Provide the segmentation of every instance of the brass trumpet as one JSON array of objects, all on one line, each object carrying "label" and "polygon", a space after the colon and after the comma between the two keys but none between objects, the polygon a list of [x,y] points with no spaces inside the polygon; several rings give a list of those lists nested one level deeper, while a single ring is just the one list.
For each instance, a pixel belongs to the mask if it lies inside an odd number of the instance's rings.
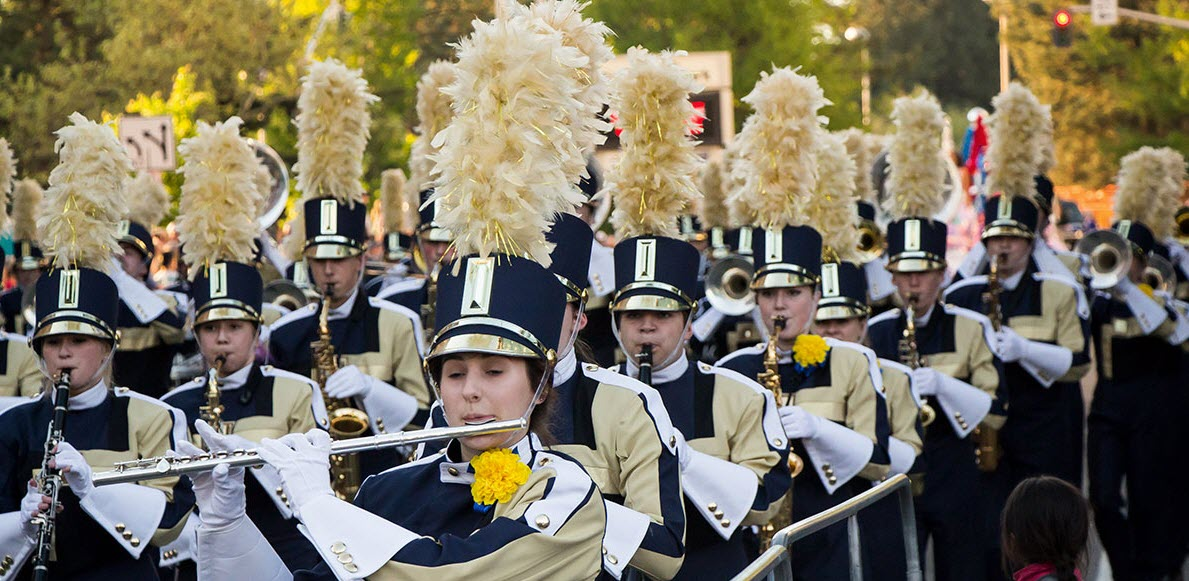
[{"label": "brass trumpet", "polygon": [[712,307],[726,315],[737,316],[751,312],[755,305],[755,294],[750,286],[754,271],[753,263],[741,256],[735,255],[720,259],[711,266],[705,277],[706,298]]},{"label": "brass trumpet", "polygon": [[858,226],[859,239],[856,247],[858,252],[860,264],[865,264],[879,258],[883,254],[885,246],[885,238],[883,233],[875,223],[869,220],[861,220]]},{"label": "brass trumpet", "polygon": [[1095,289],[1102,290],[1113,288],[1129,273],[1131,261],[1130,243],[1122,236],[1113,230],[1097,230],[1087,235],[1080,240],[1075,248],[1076,252],[1088,256],[1091,276],[1090,286]]},{"label": "brass trumpet", "polygon": [[1177,286],[1177,280],[1175,268],[1172,263],[1162,256],[1155,254],[1148,255],[1148,263],[1142,276],[1143,282],[1156,290],[1171,292]]}]

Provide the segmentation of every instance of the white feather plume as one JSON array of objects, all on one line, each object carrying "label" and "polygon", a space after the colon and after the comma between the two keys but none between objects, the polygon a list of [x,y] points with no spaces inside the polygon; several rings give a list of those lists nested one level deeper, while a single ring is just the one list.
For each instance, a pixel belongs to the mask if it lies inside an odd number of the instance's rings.
[{"label": "white feather plume", "polygon": [[849,128],[838,133],[856,167],[855,178],[856,193],[859,199],[873,204],[877,204],[877,195],[872,180],[872,168],[874,160],[870,143],[870,136],[862,130],[857,128]]},{"label": "white feather plume", "polygon": [[456,80],[456,70],[454,64],[444,60],[432,62],[417,84],[416,110],[418,115],[419,123],[415,130],[418,135],[412,145],[410,155],[410,175],[405,187],[411,190],[406,196],[415,206],[420,204],[419,197],[420,192],[432,183],[434,161],[430,158],[438,152],[432,143],[436,134],[446,127],[453,115],[451,108],[451,97],[442,90]]},{"label": "white feather plume", "polygon": [[1157,148],[1145,146],[1121,158],[1116,191],[1114,197],[1114,212],[1116,220],[1129,220],[1142,222],[1151,229],[1157,225],[1151,223],[1151,210],[1166,189],[1167,171],[1167,164],[1161,151]]},{"label": "white feather plume", "polygon": [[295,123],[298,131],[298,161],[293,168],[297,178],[297,186],[304,200],[323,198],[334,198],[349,206],[363,201],[362,166],[364,152],[370,134],[369,129],[371,120],[368,107],[380,99],[367,91],[369,86],[359,70],[349,68],[337,60],[330,59],[322,62],[314,62],[303,79]]},{"label": "white feather plume", "polygon": [[183,245],[185,261],[192,267],[191,276],[197,276],[204,267],[220,261],[252,262],[254,257],[254,241],[260,231],[256,213],[265,194],[260,189],[258,180],[260,164],[252,148],[239,134],[243,120],[233,116],[225,121],[212,125],[199,121],[195,136],[182,140],[178,150],[185,162],[178,172],[185,176],[177,221],[179,239]]},{"label": "white feather plume", "polygon": [[456,237],[453,243],[459,255],[477,254],[484,257],[494,254],[525,256],[548,266],[551,247],[544,235],[555,216],[580,204],[584,198],[565,169],[586,161],[571,133],[572,119],[584,106],[577,98],[582,90],[573,71],[587,65],[588,59],[578,49],[564,45],[561,34],[539,23],[534,25],[525,17],[484,22],[476,21],[473,34],[458,44],[457,79],[443,90],[452,98],[453,118],[447,127],[435,136],[432,144],[441,149],[433,158],[436,173],[434,200],[441,200],[437,220]]},{"label": "white feather plume", "polygon": [[991,100],[995,110],[989,121],[989,141],[986,160],[989,167],[988,186],[989,191],[999,193],[1007,198],[1022,197],[1032,200],[1036,195],[1034,177],[1039,173],[1043,158],[1040,135],[1046,118],[1044,108],[1030,91],[1021,84],[1012,82],[1007,89]]},{"label": "white feather plume", "polygon": [[125,192],[128,208],[127,219],[150,229],[159,224],[168,212],[171,202],[169,194],[159,177],[148,172],[140,172],[125,185]]},{"label": "white feather plume", "polygon": [[405,222],[404,200],[403,193],[406,182],[404,171],[398,169],[389,169],[382,172],[381,177],[381,204],[383,213],[384,233],[388,234],[408,231],[408,226]]},{"label": "white feather plume", "polygon": [[857,228],[858,218],[856,206],[858,199],[855,180],[856,166],[848,153],[845,143],[836,135],[823,132],[819,138],[815,152],[815,162],[819,176],[814,193],[807,201],[805,209],[808,224],[814,227],[823,237],[823,253],[828,256],[831,252],[838,260],[857,261],[858,232]]},{"label": "white feather plume", "polygon": [[39,241],[37,222],[37,213],[42,206],[44,195],[42,187],[35,179],[25,179],[17,182],[12,199],[12,208],[13,240],[27,240],[35,242]]},{"label": "white feather plume", "polygon": [[895,218],[920,217],[934,217],[943,207],[946,200],[946,165],[943,156],[942,142],[945,120],[940,104],[931,94],[925,93],[915,97],[900,97],[895,100],[892,115],[896,130],[889,147],[888,159],[889,167],[886,185],[891,194],[885,202],[885,210]]},{"label": "white feather plume", "polygon": [[616,205],[610,219],[621,239],[641,235],[676,236],[678,217],[690,212],[700,194],[693,180],[701,161],[694,151],[696,143],[691,137],[691,121],[695,111],[689,100],[690,95],[701,90],[692,73],[676,64],[673,57],[678,54],[667,51],[651,53],[640,47],[632,47],[627,54],[628,65],[617,74],[613,84],[612,110],[617,111],[622,153],[618,166],[606,185]]},{"label": "white feather plume", "polygon": [[816,188],[818,176],[815,166],[816,143],[823,133],[824,118],[818,115],[819,109],[829,103],[815,77],[797,74],[797,70],[782,66],[769,74],[763,71],[751,94],[741,99],[755,108],[755,113],[747,119],[739,136],[740,151],[747,169],[745,186],[737,193],[736,203],[747,223],[769,228],[802,224],[805,220],[804,206]]},{"label": "white feather plume", "polygon": [[701,179],[702,202],[701,207],[701,218],[704,227],[708,229],[717,227],[724,228],[730,227],[729,212],[726,206],[723,161],[708,161],[703,167]]},{"label": "white feather plume", "polygon": [[7,210],[9,197],[12,191],[17,171],[17,161],[11,148],[6,139],[0,137],[0,232],[7,228],[8,220],[8,214]]},{"label": "white feather plume", "polygon": [[117,223],[127,215],[127,207],[123,189],[132,166],[125,149],[110,126],[94,122],[75,111],[69,118],[72,123],[58,130],[55,150],[59,155],[59,164],[50,172],[48,189],[37,223],[44,237],[43,250],[54,257],[53,264],[57,267],[84,267],[107,272],[113,263],[111,259],[118,251]]}]

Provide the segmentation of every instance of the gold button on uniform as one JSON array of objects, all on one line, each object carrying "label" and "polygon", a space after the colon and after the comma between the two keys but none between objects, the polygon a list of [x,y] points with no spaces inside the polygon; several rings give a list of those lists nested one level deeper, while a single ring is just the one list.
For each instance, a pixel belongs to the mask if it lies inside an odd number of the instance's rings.
[{"label": "gold button on uniform", "polygon": [[139,538],[134,537],[129,540],[130,545],[134,548],[139,546],[140,542]]},{"label": "gold button on uniform", "polygon": [[717,519],[723,519],[724,515],[724,514],[721,510],[719,511],[715,511],[713,512],[713,516]]},{"label": "gold button on uniform", "polygon": [[351,573],[355,573],[359,570],[358,566],[353,563],[348,563],[343,565],[345,570]]},{"label": "gold button on uniform", "polygon": [[458,468],[450,467],[446,471],[452,476],[458,476],[459,474]]},{"label": "gold button on uniform", "polygon": [[618,562],[617,558],[613,555],[608,555],[607,559],[609,563],[613,564],[611,565],[616,565]]},{"label": "gold button on uniform", "polygon": [[675,436],[671,436],[669,443],[670,447],[672,447],[676,445],[676,440]]},{"label": "gold button on uniform", "polygon": [[778,448],[783,448],[784,446],[784,442],[783,440],[778,438],[773,441],[774,445]]},{"label": "gold button on uniform", "polygon": [[550,462],[550,458],[542,458],[538,463],[538,465],[542,467],[546,465]]},{"label": "gold button on uniform", "polygon": [[338,562],[344,564],[348,564],[353,562],[353,557],[348,553],[344,553],[337,556]]},{"label": "gold button on uniform", "polygon": [[537,516],[534,522],[539,529],[544,529],[548,528],[550,524],[550,520],[547,515],[542,514]]},{"label": "gold button on uniform", "polygon": [[126,528],[125,524],[121,523],[118,523],[114,525],[114,529],[118,532],[122,533],[125,529]]},{"label": "gold button on uniform", "polygon": [[729,528],[730,526],[730,520],[728,519],[723,519],[721,522],[721,526],[724,528]]},{"label": "gold button on uniform", "polygon": [[718,505],[714,502],[712,502],[707,505],[708,511],[709,509],[712,513],[713,512],[718,510]]},{"label": "gold button on uniform", "polygon": [[346,549],[346,545],[341,542],[334,542],[330,547],[331,552],[336,555],[345,553]]},{"label": "gold button on uniform", "polygon": [[129,540],[133,537],[133,533],[130,531],[125,530],[122,534],[122,535],[125,540]]}]

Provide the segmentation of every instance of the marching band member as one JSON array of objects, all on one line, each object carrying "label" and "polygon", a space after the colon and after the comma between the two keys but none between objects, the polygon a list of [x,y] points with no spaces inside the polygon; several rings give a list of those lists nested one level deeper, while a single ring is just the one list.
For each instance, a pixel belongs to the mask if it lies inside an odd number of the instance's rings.
[{"label": "marching band member", "polygon": [[16,286],[0,294],[0,315],[3,319],[3,328],[5,332],[26,336],[32,332],[31,326],[24,313],[24,292],[34,292],[35,285],[46,265],[46,261],[37,241],[39,240],[36,219],[36,214],[42,203],[43,193],[39,183],[31,179],[26,179],[16,183],[12,200],[13,271],[16,279]]},{"label": "marching band member", "polygon": [[585,310],[588,322],[578,335],[590,348],[596,362],[602,367],[610,367],[616,363],[617,342],[612,327],[609,307],[611,295],[615,289],[615,273],[613,248],[600,240],[599,230],[606,221],[611,203],[602,191],[603,184],[602,171],[594,155],[587,155],[586,175],[579,180],[579,187],[585,197],[584,202],[579,206],[578,213],[596,233],[590,244],[591,259],[588,273],[589,295]]},{"label": "marching band member", "polygon": [[685,121],[691,111],[687,95],[695,90],[692,75],[674,64],[669,53],[654,55],[638,48],[628,51],[629,64],[618,79],[616,110],[620,111],[624,153],[610,189],[617,204],[612,219],[621,235],[615,248],[616,290],[611,303],[617,337],[627,359],[619,372],[639,379],[657,390],[676,430],[670,444],[676,444],[686,502],[686,557],[675,579],[729,579],[749,563],[740,526],[766,523],[777,510],[789,486],[786,437],[782,431],[771,394],[751,380],[729,370],[692,361],[684,354],[694,310],[699,254],[691,245],[669,236],[676,233],[676,218],[696,191],[691,181],[695,160]]},{"label": "marching band member", "polygon": [[405,173],[399,169],[388,169],[381,173],[381,200],[383,220],[383,228],[381,232],[383,253],[382,260],[386,267],[384,271],[366,284],[367,295],[372,296],[385,287],[405,280],[409,274],[411,256],[410,252],[412,241],[411,237],[403,233],[408,229],[405,217],[403,193],[406,182]]},{"label": "marching band member", "polygon": [[[416,315],[399,306],[368,296],[361,291],[366,237],[365,204],[360,195],[361,160],[367,137],[368,105],[375,101],[360,73],[332,60],[313,64],[304,80],[297,122],[299,134],[298,188],[303,192],[304,250],[314,285],[322,292],[321,300],[291,312],[270,326],[270,351],[272,363],[280,369],[311,377],[317,371],[310,344],[319,339],[322,313],[326,309],[331,344],[342,362],[322,387],[327,398],[357,400],[367,414],[370,434],[397,431],[410,424],[420,426],[426,422],[430,398],[420,367],[421,329]],[[397,450],[368,452],[360,456],[360,476],[375,474],[402,461]]]},{"label": "marching band member", "polygon": [[[1080,448],[1082,416],[1080,404],[1075,418],[1064,411],[1065,394],[1061,381],[1080,391],[1079,380],[1089,370],[1089,307],[1079,283],[1068,272],[1056,274],[1040,271],[1032,249],[1046,244],[1039,233],[1041,210],[1036,204],[1036,174],[1043,155],[1028,134],[1034,127],[1029,113],[1043,109],[1023,86],[1015,84],[994,99],[995,113],[990,119],[991,141],[986,160],[991,167],[987,190],[1000,193],[986,202],[982,242],[988,255],[985,270],[950,286],[944,294],[945,302],[988,315],[996,329],[997,352],[1004,363],[1011,412],[1000,434],[1005,466],[999,471],[997,501],[1004,502],[1016,484],[1029,477],[1045,474],[1058,476],[1075,484],[1080,483],[1081,462],[1071,463],[1070,447]],[[1002,570],[997,554],[987,562],[991,572]],[[994,508],[994,540],[999,538],[997,522],[1001,507]],[[1038,441],[1049,442],[1049,446],[1035,446]]]},{"label": "marching band member", "polygon": [[[1122,159],[1114,210],[1119,221],[1111,227],[1122,241],[1102,243],[1089,250],[1092,287],[1098,290],[1091,305],[1091,327],[1097,360],[1099,379],[1090,408],[1087,445],[1089,491],[1097,528],[1112,568],[1120,578],[1159,579],[1180,568],[1180,535],[1171,535],[1178,511],[1165,500],[1177,494],[1166,469],[1178,462],[1175,423],[1183,421],[1173,409],[1183,387],[1174,371],[1179,367],[1180,347],[1189,332],[1189,324],[1158,294],[1152,294],[1142,278],[1149,254],[1158,242],[1149,227],[1136,218],[1167,220],[1167,216],[1151,216],[1152,207],[1160,207],[1151,192],[1159,192],[1159,174],[1152,169],[1161,163],[1160,154],[1152,148],[1142,148]],[[1095,234],[1083,238],[1093,246]]]},{"label": "marching band member", "polygon": [[[252,449],[261,440],[328,426],[318,386],[305,377],[255,363],[257,338],[261,327],[262,277],[252,262],[254,239],[259,228],[253,213],[263,195],[252,182],[256,156],[238,133],[241,121],[234,117],[212,126],[199,121],[196,136],[182,141],[179,149],[186,163],[178,170],[185,176],[177,225],[184,245],[184,258],[197,276],[190,287],[195,311],[193,324],[199,349],[209,369],[204,375],[168,393],[162,400],[184,412],[191,428],[197,420],[206,421],[239,449]],[[254,477],[246,487],[249,497],[247,513],[290,569],[314,567],[317,554],[298,530],[275,470],[268,466],[251,470]],[[186,537],[163,549],[161,564],[167,566],[193,558],[193,537]]]},{"label": "marching band member", "polygon": [[176,478],[95,488],[90,481],[92,469],[124,460],[163,455],[185,436],[184,417],[174,408],[123,387],[110,388],[110,364],[117,339],[118,290],[103,269],[116,268],[112,258],[118,247],[115,227],[123,205],[121,187],[131,164],[111,128],[89,121],[77,113],[71,116],[73,124],[58,131],[61,162],[50,175],[50,188],[41,216],[48,250],[55,258],[57,267],[37,283],[37,326],[31,339],[46,377],[54,379],[65,369],[71,372],[63,441],[48,464],[61,470],[68,487],[59,494],[60,507],[54,507],[30,479],[42,465],[45,441],[55,397],[48,389],[40,398],[5,411],[0,422],[0,539],[0,580],[25,576],[31,568],[27,561],[36,549],[37,516],[40,511],[59,510],[49,575],[56,578],[156,579],[156,566],[149,545],[161,546],[177,537],[194,503],[189,483]]},{"label": "marching band member", "polygon": [[[757,184],[748,199],[739,199],[753,223],[764,225],[754,230],[755,273],[750,283],[769,338],[768,344],[739,350],[716,364],[750,378],[770,377],[763,384],[775,392],[781,422],[795,454],[804,452],[817,477],[794,478],[792,492],[791,518],[782,518],[776,528],[811,516],[847,500],[887,474],[888,417],[882,392],[882,381],[872,351],[858,345],[826,340],[809,332],[820,296],[818,285],[822,272],[823,238],[809,223],[832,233],[831,244],[824,254],[835,255],[834,247],[855,246],[854,165],[840,140],[826,133],[816,120],[817,110],[826,102],[816,79],[783,67],[761,78],[752,94],[743,99],[757,110],[741,138],[743,159],[752,166],[749,181]],[[803,546],[792,554],[793,575],[798,578],[845,579],[848,575],[847,527],[836,525],[802,540]],[[794,141],[802,145],[798,151],[781,151],[779,143]]]},{"label": "marching band member", "polygon": [[170,376],[174,355],[185,339],[185,298],[182,294],[155,290],[150,279],[150,267],[156,254],[153,239],[149,229],[163,218],[169,207],[168,195],[157,177],[144,173],[129,183],[126,194],[130,210],[127,218],[118,224],[122,254],[119,259],[122,269],[113,273],[112,277],[120,291],[120,341],[113,361],[114,379],[116,383],[153,397],[160,397],[173,385]]},{"label": "marching band member", "polygon": [[[869,296],[863,268],[852,262],[822,264],[822,296],[816,311],[814,328],[822,336],[832,340],[863,344],[867,342]],[[908,474],[922,451],[919,398],[912,386],[911,369],[897,361],[878,358],[877,362],[881,374],[890,430],[888,441],[889,475]],[[894,498],[887,498],[859,513],[858,519],[864,554],[864,574],[866,579],[904,579],[907,566],[903,549],[904,542],[901,528],[895,525],[900,517],[900,508]]]},{"label": "marching band member", "polygon": [[[0,332],[0,411],[24,401],[40,392],[42,376],[36,362],[36,356],[29,346],[25,336],[9,332]],[[7,198],[16,169],[16,161],[5,139],[0,139],[0,199]],[[22,294],[19,287],[0,297],[0,308],[4,307],[5,297],[15,292],[16,306],[11,315],[14,323],[24,323],[21,311]],[[18,193],[27,201],[28,195],[24,192],[33,187],[40,196],[40,188],[32,181],[28,184],[22,183],[17,186]],[[0,208],[0,223],[8,219],[7,208]],[[27,214],[35,208],[25,207],[25,219],[32,220],[32,216]],[[20,256],[15,258],[14,269],[21,266]],[[26,281],[18,269],[18,284]],[[19,207],[14,209],[14,232],[17,228],[15,223]],[[13,242],[19,252],[22,241],[18,239]],[[0,264],[3,264],[4,252],[0,249]],[[40,264],[34,271],[39,274]]]},{"label": "marching band member", "polygon": [[[582,54],[536,20],[517,12],[509,19],[477,24],[474,34],[459,44],[459,68],[474,73],[475,87],[454,85],[458,115],[445,131],[448,136],[440,158],[440,191],[451,191],[443,218],[457,235],[455,242],[463,258],[442,269],[435,308],[442,324],[429,349],[426,366],[449,426],[478,425],[521,418],[529,421],[529,430],[452,439],[443,451],[367,479],[352,506],[331,496],[326,476],[327,442],[317,434],[264,441],[262,455],[281,472],[292,503],[325,562],[311,572],[297,572],[295,579],[356,578],[442,579],[480,576],[499,579],[591,579],[599,575],[606,513],[601,493],[580,465],[561,453],[546,451],[553,371],[565,307],[565,292],[555,275],[533,260],[505,254],[511,250],[549,261],[544,229],[549,218],[575,203],[571,178],[560,166],[582,154],[567,140],[538,141],[527,123],[493,124],[491,118],[560,120],[578,85],[569,75]],[[211,510],[203,508],[199,539],[204,577],[213,579],[250,569],[267,578],[287,578],[266,549],[242,512],[242,492],[222,496],[215,488]],[[497,91],[522,92],[527,85],[550,88],[507,108],[478,96]],[[508,74],[509,54],[533,59],[528,80]],[[225,476],[215,475],[210,485],[218,488]]]},{"label": "marching band member", "polygon": [[[945,275],[946,224],[931,218],[944,204],[945,170],[939,152],[944,123],[940,106],[931,95],[898,98],[892,116],[898,128],[888,155],[889,212],[898,218],[888,226],[888,267],[905,310],[893,309],[871,319],[868,326],[872,349],[882,358],[898,360],[912,368],[913,385],[939,417],[925,431],[923,451],[911,473],[924,472],[923,491],[916,501],[917,531],[922,551],[931,537],[934,541],[935,573],[937,580],[982,579],[983,527],[970,524],[980,517],[981,494],[974,442],[969,436],[980,424],[988,438],[1004,424],[1006,397],[1002,389],[1002,368],[993,350],[994,336],[986,316],[939,302],[940,291]],[[990,469],[993,450],[989,449],[982,468]]]}]

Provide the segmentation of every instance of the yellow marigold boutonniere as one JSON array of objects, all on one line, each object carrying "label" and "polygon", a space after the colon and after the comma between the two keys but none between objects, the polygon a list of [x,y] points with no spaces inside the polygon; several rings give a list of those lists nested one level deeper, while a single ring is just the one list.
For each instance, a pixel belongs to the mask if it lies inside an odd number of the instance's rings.
[{"label": "yellow marigold boutonniere", "polygon": [[498,448],[485,451],[471,460],[471,465],[475,473],[475,479],[470,488],[476,511],[486,513],[496,502],[509,502],[516,490],[527,481],[531,473],[531,469],[521,462],[517,454],[506,448]]},{"label": "yellow marigold boutonniere", "polygon": [[1154,291],[1153,287],[1145,283],[1141,283],[1136,285],[1144,294],[1150,298],[1154,298]]},{"label": "yellow marigold boutonniere", "polygon": [[821,337],[813,334],[801,334],[796,338],[793,348],[793,358],[796,371],[807,373],[824,362],[831,346]]}]

